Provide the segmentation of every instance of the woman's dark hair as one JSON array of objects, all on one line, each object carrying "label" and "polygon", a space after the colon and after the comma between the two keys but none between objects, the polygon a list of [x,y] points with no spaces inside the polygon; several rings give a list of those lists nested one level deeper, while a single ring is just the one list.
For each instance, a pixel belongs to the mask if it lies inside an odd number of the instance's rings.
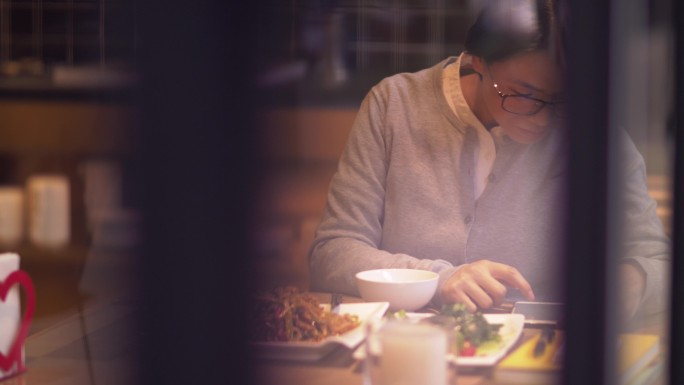
[{"label": "woman's dark hair", "polygon": [[488,62],[500,61],[519,53],[541,50],[548,50],[556,54],[560,65],[564,67],[565,62],[563,51],[565,9],[559,1],[549,0],[489,0],[481,11],[478,17],[467,33],[465,44],[466,51],[473,55],[481,57]]}]

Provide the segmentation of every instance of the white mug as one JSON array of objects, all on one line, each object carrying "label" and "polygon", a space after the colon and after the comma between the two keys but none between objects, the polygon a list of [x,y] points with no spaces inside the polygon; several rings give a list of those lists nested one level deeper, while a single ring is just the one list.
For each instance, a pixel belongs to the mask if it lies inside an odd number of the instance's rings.
[{"label": "white mug", "polygon": [[[4,301],[0,302],[0,351],[5,355],[7,355],[14,341],[21,322],[21,307],[19,287],[15,286],[10,288]],[[10,274],[19,269],[20,261],[18,254],[14,253],[2,253],[0,256],[0,281],[5,281]],[[17,373],[18,367],[15,366],[7,371],[0,369],[0,381]],[[24,350],[22,346],[22,362],[24,359]]]}]

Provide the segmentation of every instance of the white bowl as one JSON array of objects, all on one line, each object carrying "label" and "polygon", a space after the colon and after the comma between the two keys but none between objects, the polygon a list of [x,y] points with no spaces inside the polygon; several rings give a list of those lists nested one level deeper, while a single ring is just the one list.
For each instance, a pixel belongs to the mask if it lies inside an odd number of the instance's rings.
[{"label": "white bowl", "polygon": [[437,290],[438,280],[438,274],[427,270],[407,269],[378,269],[359,272],[355,275],[357,287],[362,298],[368,302],[389,302],[389,309],[395,311],[400,310],[413,311],[421,308],[428,304]]}]

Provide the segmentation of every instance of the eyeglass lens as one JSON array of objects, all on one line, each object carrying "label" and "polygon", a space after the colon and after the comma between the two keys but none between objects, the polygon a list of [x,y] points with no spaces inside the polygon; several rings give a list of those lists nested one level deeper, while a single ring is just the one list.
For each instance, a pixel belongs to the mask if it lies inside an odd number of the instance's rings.
[{"label": "eyeglass lens", "polygon": [[546,106],[553,109],[554,114],[559,117],[565,117],[566,109],[565,103],[546,103],[523,96],[507,95],[502,99],[502,105],[503,109],[512,113],[524,115],[532,115],[538,112]]}]

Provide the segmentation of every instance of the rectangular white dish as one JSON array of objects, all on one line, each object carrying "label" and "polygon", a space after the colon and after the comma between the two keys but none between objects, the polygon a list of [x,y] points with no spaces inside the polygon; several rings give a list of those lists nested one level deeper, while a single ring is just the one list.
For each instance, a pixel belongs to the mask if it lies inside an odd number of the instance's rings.
[{"label": "rectangular white dish", "polygon": [[382,318],[389,305],[389,302],[375,302],[371,303],[344,303],[339,306],[339,314],[352,314],[358,316],[361,322],[359,326],[339,336],[332,336],[316,342],[312,341],[270,342],[253,342],[252,345],[257,356],[263,358],[285,360],[308,361],[315,361],[319,360],[331,352],[336,348],[343,346],[350,349],[356,348],[365,338],[365,325],[368,320]]},{"label": "rectangular white dish", "polygon": [[[486,353],[488,354],[465,357],[456,357],[451,355],[447,358],[459,366],[478,367],[482,367],[493,366],[507,354],[515,344],[520,337],[524,328],[525,318],[522,314],[484,314],[484,316],[490,324],[501,324],[502,326],[499,331],[501,337],[501,341],[497,349]],[[365,343],[355,350],[353,355],[356,360],[364,359],[366,354]],[[429,313],[405,313],[408,318],[424,318],[434,315]]]}]

